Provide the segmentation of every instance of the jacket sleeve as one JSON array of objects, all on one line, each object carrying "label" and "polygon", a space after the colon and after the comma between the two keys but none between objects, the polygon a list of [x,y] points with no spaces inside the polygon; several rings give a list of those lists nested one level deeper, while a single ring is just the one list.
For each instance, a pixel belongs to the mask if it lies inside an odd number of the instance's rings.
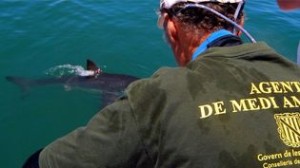
[{"label": "jacket sleeve", "polygon": [[123,100],[120,100],[108,106],[96,114],[85,127],[79,128],[67,135],[55,141],[49,145],[40,153],[39,164],[41,168],[50,168],[57,167],[55,168],[66,167],[82,167],[86,168],[99,167],[136,167],[137,158],[141,155],[141,144],[133,114],[127,99]]}]

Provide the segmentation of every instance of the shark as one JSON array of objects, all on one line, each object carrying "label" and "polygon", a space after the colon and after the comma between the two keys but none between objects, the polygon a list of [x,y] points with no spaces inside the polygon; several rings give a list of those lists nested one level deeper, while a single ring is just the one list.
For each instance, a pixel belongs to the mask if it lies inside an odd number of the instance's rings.
[{"label": "shark", "polygon": [[6,80],[19,86],[23,92],[29,90],[30,88],[51,85],[63,85],[67,89],[76,88],[80,88],[99,91],[103,95],[103,100],[102,104],[105,105],[109,104],[122,95],[124,91],[130,83],[139,79],[134,76],[123,74],[114,74],[103,72],[92,60],[88,59],[86,61],[86,69],[83,73],[75,75],[64,75],[60,77],[44,78],[36,79],[32,79],[24,77],[14,76],[5,76]]}]

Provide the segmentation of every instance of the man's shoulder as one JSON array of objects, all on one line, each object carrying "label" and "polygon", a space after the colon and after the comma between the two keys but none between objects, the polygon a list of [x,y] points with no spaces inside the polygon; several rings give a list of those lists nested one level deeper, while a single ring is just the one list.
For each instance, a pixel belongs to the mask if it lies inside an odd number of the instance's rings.
[{"label": "man's shoulder", "polygon": [[131,84],[128,88],[130,90],[139,88],[143,87],[142,88],[149,86],[158,86],[162,84],[169,83],[173,83],[174,85],[174,82],[182,79],[183,77],[191,70],[185,67],[163,67],[159,69],[149,78],[144,78],[136,81]]},{"label": "man's shoulder", "polygon": [[154,79],[155,78],[159,78],[161,80],[168,80],[170,78],[178,77],[182,76],[182,75],[187,73],[187,72],[191,70],[186,67],[163,67],[159,69],[153,74]]},{"label": "man's shoulder", "polygon": [[125,93],[126,97],[130,100],[138,101],[147,100],[151,100],[166,97],[163,95],[165,95],[170,91],[177,91],[174,89],[180,87],[180,83],[185,82],[185,77],[189,70],[189,69],[182,67],[175,68],[169,67],[164,67],[159,69],[151,76],[151,77],[138,80],[130,84],[128,88],[126,89]]}]

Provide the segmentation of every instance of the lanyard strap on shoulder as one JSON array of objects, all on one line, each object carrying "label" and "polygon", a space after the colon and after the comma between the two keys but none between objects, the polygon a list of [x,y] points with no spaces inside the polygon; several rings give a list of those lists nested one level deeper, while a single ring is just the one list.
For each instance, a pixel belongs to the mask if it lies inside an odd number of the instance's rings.
[{"label": "lanyard strap on shoulder", "polygon": [[215,40],[221,37],[229,35],[233,35],[232,34],[231,32],[224,29],[222,29],[220,30],[215,32],[210,35],[196,50],[192,56],[192,61],[196,59],[199,55],[208,49],[208,45]]}]

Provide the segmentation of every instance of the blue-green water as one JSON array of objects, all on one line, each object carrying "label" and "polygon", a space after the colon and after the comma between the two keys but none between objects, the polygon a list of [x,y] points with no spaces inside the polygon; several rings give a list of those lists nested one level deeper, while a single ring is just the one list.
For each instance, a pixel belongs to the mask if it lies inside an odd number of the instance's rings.
[{"label": "blue-green water", "polygon": [[[162,38],[162,31],[156,27],[156,11],[159,1],[138,1],[128,0],[122,1],[104,0],[0,0],[0,86],[1,90],[0,113],[0,167],[9,168],[20,167],[26,157],[34,151],[75,128],[84,125],[99,109],[102,97],[97,93],[79,89],[66,91],[63,86],[55,86],[35,87],[24,93],[16,86],[6,81],[4,77],[8,75],[22,76],[32,78],[47,77],[50,68],[68,64],[85,66],[85,60],[89,58],[94,60],[105,72],[129,74],[140,77],[146,77],[150,75],[161,66],[176,66],[169,48]],[[300,11],[281,12],[274,1],[266,0],[249,0],[246,9],[247,18],[245,27],[259,41],[265,41],[279,52],[292,61],[296,61],[296,52],[300,37]]]}]

